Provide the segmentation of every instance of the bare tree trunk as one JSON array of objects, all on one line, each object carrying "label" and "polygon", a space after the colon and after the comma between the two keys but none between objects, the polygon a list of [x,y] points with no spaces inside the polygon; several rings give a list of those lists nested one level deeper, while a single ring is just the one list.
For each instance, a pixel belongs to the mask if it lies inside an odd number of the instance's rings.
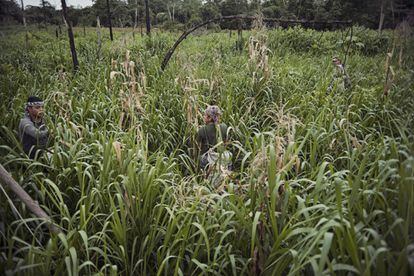
[{"label": "bare tree trunk", "polygon": [[67,25],[68,31],[69,40],[71,52],[73,63],[74,68],[72,69],[76,72],[79,68],[79,63],[77,57],[75,46],[74,38],[71,24],[72,23],[68,22],[67,15],[67,9],[66,2],[65,0],[61,0],[63,16],[65,21]]},{"label": "bare tree trunk", "polygon": [[26,27],[26,21],[24,9],[24,4],[23,0],[21,0],[21,4],[22,16],[23,25],[26,29],[27,25]]},{"label": "bare tree trunk", "polygon": [[135,0],[135,15],[134,22],[135,20],[134,25],[134,32],[136,28],[137,28],[138,24],[138,0]]},{"label": "bare tree trunk", "polygon": [[26,21],[24,9],[24,5],[23,0],[21,0],[21,4],[22,16],[23,25],[25,30],[25,45],[27,48],[28,44],[28,34]]},{"label": "bare tree trunk", "polygon": [[65,17],[64,18],[63,13],[62,15],[63,21],[65,26],[67,27],[65,28],[68,28],[68,24]]},{"label": "bare tree trunk", "polygon": [[99,16],[97,16],[97,35],[98,41],[97,58],[99,59],[101,47],[102,42],[101,41],[101,28]]},{"label": "bare tree trunk", "polygon": [[242,43],[243,39],[242,34],[242,30],[240,27],[238,30],[238,45],[237,47],[241,52],[243,45],[242,46],[243,41]]},{"label": "bare tree trunk", "polygon": [[148,1],[150,0],[145,0],[145,5],[146,21],[146,31],[147,35],[150,35],[151,24],[150,23],[149,5]]},{"label": "bare tree trunk", "polygon": [[168,4],[167,6],[167,10],[170,22],[171,20],[172,22],[172,14],[170,10],[170,6]]},{"label": "bare tree trunk", "polygon": [[135,32],[137,25],[137,19],[138,15],[136,14],[138,14],[137,7],[137,0],[135,2],[135,10],[134,23],[133,30],[132,35],[133,33],[133,37],[135,40]]},{"label": "bare tree trunk", "polygon": [[8,186],[13,192],[27,207],[31,212],[39,218],[46,220],[48,222],[50,229],[53,233],[61,233],[62,231],[57,227],[53,224],[49,216],[45,213],[43,209],[40,208],[39,204],[30,197],[26,192],[11,176],[4,168],[0,163],[0,181],[4,186]]},{"label": "bare tree trunk", "polygon": [[43,20],[46,26],[46,16],[45,5],[45,1],[43,0],[41,1],[42,5],[42,8]]},{"label": "bare tree trunk", "polygon": [[381,3],[380,19],[378,29],[378,31],[381,35],[384,19],[385,16],[384,11],[384,6],[385,0],[382,0]]},{"label": "bare tree trunk", "polygon": [[110,37],[111,41],[113,41],[113,37],[112,26],[111,16],[110,9],[109,0],[106,0],[107,8],[107,12],[109,23],[110,33]]},{"label": "bare tree trunk", "polygon": [[238,30],[237,34],[238,32],[237,48],[240,51],[242,51],[243,47],[243,43],[242,30],[242,24],[240,19],[238,25]]}]

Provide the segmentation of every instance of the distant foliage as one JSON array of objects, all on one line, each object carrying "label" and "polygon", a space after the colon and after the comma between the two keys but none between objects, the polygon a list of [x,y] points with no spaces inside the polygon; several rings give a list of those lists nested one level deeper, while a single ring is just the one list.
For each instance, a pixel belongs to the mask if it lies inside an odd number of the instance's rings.
[{"label": "distant foliage", "polygon": [[[193,0],[151,0],[149,3],[151,24],[167,27],[166,21],[173,25],[182,24],[187,28],[197,23],[221,16],[246,14],[244,15],[255,15],[260,12],[266,17],[285,19],[297,19],[311,21],[351,20],[356,24],[374,29],[379,27],[380,18],[384,19],[382,28],[392,28],[407,18],[414,5],[413,1],[389,0],[346,0],[331,0],[327,1],[317,0],[294,0],[286,1],[266,0],[262,1],[234,0],[209,1]],[[109,0],[111,10],[112,24],[116,27],[133,27],[137,18],[138,25],[145,25],[144,1],[126,0]],[[74,26],[96,26],[96,16],[100,17],[102,26],[108,26],[109,20],[106,8],[106,0],[94,0],[91,6],[81,8],[69,6],[68,17]],[[29,24],[63,24],[60,12],[60,3],[53,7],[49,1],[39,1],[38,6],[31,6],[26,4],[25,14]],[[15,0],[0,0],[0,22],[6,23],[21,22],[21,11]],[[240,27],[240,22],[236,21],[220,21],[221,28],[236,29]],[[248,28],[249,24],[242,23],[244,28]]]},{"label": "distant foliage", "polygon": [[274,50],[288,48],[298,52],[311,52],[317,54],[337,52],[345,52],[348,46],[351,52],[357,52],[366,55],[376,55],[385,51],[391,46],[392,36],[389,32],[385,32],[380,35],[375,31],[362,27],[354,27],[352,36],[349,28],[344,29],[341,31],[334,31],[320,32],[310,29],[305,29],[298,26],[284,30],[280,29],[269,31],[269,46]]}]

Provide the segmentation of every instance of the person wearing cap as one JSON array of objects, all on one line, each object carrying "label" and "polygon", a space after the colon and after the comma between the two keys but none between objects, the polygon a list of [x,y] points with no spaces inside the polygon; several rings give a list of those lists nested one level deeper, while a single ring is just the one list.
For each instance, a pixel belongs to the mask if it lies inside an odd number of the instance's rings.
[{"label": "person wearing cap", "polygon": [[231,159],[230,152],[224,150],[224,146],[228,140],[227,133],[228,128],[226,124],[220,122],[221,111],[219,107],[215,105],[211,105],[206,108],[203,119],[204,119],[205,125],[201,127],[198,131],[197,136],[197,140],[199,151],[199,155],[200,167],[205,170],[216,162],[220,155],[228,159]]},{"label": "person wearing cap", "polygon": [[332,80],[328,88],[328,92],[332,91],[332,90],[335,85],[341,90],[345,90],[350,88],[351,87],[351,83],[350,78],[346,71],[344,66],[339,58],[335,56],[335,57],[332,58],[332,62],[335,68],[335,72],[333,76]]},{"label": "person wearing cap", "polygon": [[23,147],[24,152],[29,155],[29,158],[34,159],[38,150],[46,149],[47,144],[49,135],[48,130],[45,124],[43,119],[44,111],[44,102],[39,98],[35,96],[30,96],[27,101],[25,111],[24,117],[20,120],[19,129],[19,137]]}]

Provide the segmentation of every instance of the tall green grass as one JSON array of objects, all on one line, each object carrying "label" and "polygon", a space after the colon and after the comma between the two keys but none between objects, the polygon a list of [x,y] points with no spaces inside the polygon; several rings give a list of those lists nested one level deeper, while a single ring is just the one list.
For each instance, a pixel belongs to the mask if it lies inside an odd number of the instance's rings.
[{"label": "tall green grass", "polygon": [[[95,274],[127,275],[270,274],[406,275],[413,272],[409,262],[412,258],[414,202],[413,111],[411,43],[406,44],[407,57],[387,98],[382,97],[386,47],[392,36],[388,33],[380,37],[374,32],[357,28],[347,64],[353,83],[353,90],[326,92],[332,74],[331,55],[344,54],[345,32],[321,32],[299,29],[266,31],[271,75],[261,80],[253,77],[261,73],[249,66],[247,43],[241,52],[236,48],[236,36],[230,37],[225,33],[210,33],[189,38],[180,45],[164,73],[159,70],[163,55],[174,40],[174,34],[156,33],[150,38],[118,32],[115,43],[105,41],[97,59],[96,34],[90,29],[85,37],[80,31],[76,38],[81,69],[73,76],[66,37],[56,39],[52,31],[31,31],[28,49],[24,47],[24,33],[8,30],[2,42],[0,86],[2,115],[0,134],[0,161],[51,216],[64,232],[56,236],[49,234],[44,223],[33,217],[19,201],[6,190],[11,200],[1,200],[1,269],[3,273],[70,275]],[[229,124],[235,172],[219,189],[203,177],[197,167],[193,143],[198,124],[202,122],[201,109],[214,102],[223,108],[223,121]],[[27,95],[36,94],[46,99],[47,122],[52,134],[52,157],[32,161],[23,153],[17,137],[17,129]],[[142,110],[132,104],[127,111],[122,105],[130,93],[129,76],[111,78],[111,71],[121,72],[127,49],[136,67],[135,75],[141,86],[146,79],[146,87],[139,96]],[[119,64],[111,68],[112,60]],[[258,35],[254,32],[243,35]]]}]

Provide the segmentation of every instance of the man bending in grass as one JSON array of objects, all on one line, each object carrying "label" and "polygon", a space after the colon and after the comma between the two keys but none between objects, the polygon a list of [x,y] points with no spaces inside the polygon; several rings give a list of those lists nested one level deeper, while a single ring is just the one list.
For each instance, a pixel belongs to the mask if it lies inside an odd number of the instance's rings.
[{"label": "man bending in grass", "polygon": [[19,128],[19,135],[21,143],[22,143],[24,152],[29,155],[29,158],[34,159],[37,152],[45,149],[47,145],[49,135],[48,130],[45,124],[43,119],[44,111],[43,107],[44,103],[41,99],[35,96],[30,96],[28,99],[26,104],[25,115],[20,121]]},{"label": "man bending in grass", "polygon": [[198,130],[197,137],[197,141],[200,154],[199,160],[201,169],[205,172],[207,177],[216,167],[222,172],[231,170],[231,160],[232,156],[230,152],[225,149],[225,145],[228,141],[227,132],[228,129],[225,123],[220,123],[221,112],[218,106],[212,105],[207,107],[204,114],[204,119],[205,125]]},{"label": "man bending in grass", "polygon": [[332,91],[334,87],[337,87],[340,91],[346,90],[351,88],[351,82],[350,78],[345,69],[345,66],[338,57],[333,57],[332,62],[335,68],[335,72],[333,76],[332,80],[328,88],[328,92]]}]

